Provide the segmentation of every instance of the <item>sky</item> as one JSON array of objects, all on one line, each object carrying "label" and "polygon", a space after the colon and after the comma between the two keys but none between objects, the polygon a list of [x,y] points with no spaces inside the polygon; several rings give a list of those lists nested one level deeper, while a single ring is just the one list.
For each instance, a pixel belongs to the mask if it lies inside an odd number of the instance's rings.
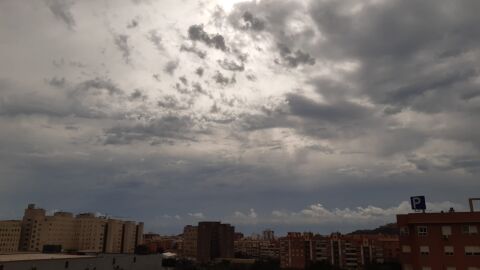
[{"label": "sky", "polygon": [[185,225],[204,220],[219,220],[232,223],[239,230],[250,234],[270,227],[280,233],[305,230],[324,233],[375,227],[395,220],[395,214],[410,212],[409,196],[425,195],[429,203],[427,211],[466,210],[468,197],[478,196],[480,191],[480,33],[479,0],[426,0],[420,1],[382,0],[94,0],[0,0],[0,219],[20,218],[28,202],[51,211],[89,212],[145,222],[146,230],[166,234],[180,233]]}]

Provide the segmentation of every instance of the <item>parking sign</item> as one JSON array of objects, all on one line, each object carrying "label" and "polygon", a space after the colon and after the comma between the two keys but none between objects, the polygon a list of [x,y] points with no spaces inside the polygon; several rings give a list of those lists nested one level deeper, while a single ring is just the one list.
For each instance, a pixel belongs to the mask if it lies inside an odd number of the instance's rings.
[{"label": "parking sign", "polygon": [[414,210],[424,210],[426,209],[426,205],[425,196],[414,196],[410,198],[411,202],[411,208]]}]

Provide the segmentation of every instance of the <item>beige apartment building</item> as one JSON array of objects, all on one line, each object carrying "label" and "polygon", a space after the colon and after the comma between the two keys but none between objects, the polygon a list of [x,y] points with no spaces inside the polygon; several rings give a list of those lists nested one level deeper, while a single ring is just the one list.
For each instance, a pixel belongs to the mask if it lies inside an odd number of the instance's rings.
[{"label": "beige apartment building", "polygon": [[123,238],[122,253],[134,253],[135,248],[136,244],[137,224],[136,226],[135,222],[128,221],[123,224]]},{"label": "beige apartment building", "polygon": [[57,212],[51,216],[47,215],[44,209],[34,207],[36,206],[31,203],[25,211],[21,226],[19,251],[23,251],[38,252],[43,250],[44,246],[52,245],[61,246],[62,251],[80,251],[114,253],[133,253],[136,246],[143,243],[143,223],[137,223],[130,221],[125,221],[113,219],[108,219],[104,217],[97,217],[93,214],[89,213],[80,214],[74,217],[73,214],[66,212]]},{"label": "beige apartment building", "polygon": [[76,216],[76,232],[75,237],[77,244],[78,250],[93,252],[103,252],[103,250],[105,239],[106,219],[97,217],[91,213],[84,213]]},{"label": "beige apartment building", "polygon": [[105,246],[105,252],[110,253],[121,253],[122,249],[122,244],[123,226],[123,222],[119,220],[109,219],[108,218],[107,225],[107,232]]},{"label": "beige apartment building", "polygon": [[0,221],[0,254],[5,253],[10,253],[18,251],[18,247],[20,238],[21,225],[21,221],[17,220],[7,220],[5,221]]},{"label": "beige apartment building", "polygon": [[197,242],[198,228],[199,227],[195,226],[188,225],[184,227],[183,236],[183,245],[182,249],[183,251],[182,253],[184,257],[191,258],[196,258],[197,256]]}]

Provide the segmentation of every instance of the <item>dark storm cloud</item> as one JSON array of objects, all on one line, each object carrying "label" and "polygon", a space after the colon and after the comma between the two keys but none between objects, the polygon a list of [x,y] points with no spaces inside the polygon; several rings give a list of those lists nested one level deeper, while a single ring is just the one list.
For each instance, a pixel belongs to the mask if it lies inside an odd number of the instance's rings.
[{"label": "dark storm cloud", "polygon": [[151,30],[148,35],[147,37],[149,41],[151,41],[153,45],[157,48],[158,51],[163,51],[164,49],[162,42],[162,39],[160,35],[159,35],[157,30]]},{"label": "dark storm cloud", "polygon": [[225,86],[236,83],[235,75],[231,75],[233,76],[231,78],[227,77],[220,72],[218,70],[215,75],[213,77],[214,81],[218,84]]},{"label": "dark storm cloud", "polygon": [[310,54],[303,52],[300,50],[293,52],[284,44],[279,44],[278,46],[280,53],[280,55],[287,65],[294,68],[298,67],[300,65],[313,65],[315,64],[315,60]]},{"label": "dark storm cloud", "polygon": [[[470,25],[478,19],[475,11],[480,7],[480,2],[466,0],[453,3],[446,1],[423,1],[419,3],[407,2],[395,0],[369,5],[357,13],[351,14],[344,12],[353,1],[317,1],[312,3],[311,14],[320,30],[325,34],[328,43],[339,45],[338,52],[365,58],[384,56],[390,56],[399,60],[403,57],[407,57],[427,51],[438,53],[450,52],[452,47],[455,47],[455,51],[462,51],[467,48],[471,48],[477,44],[479,30]],[[329,48],[333,52],[334,48]]]},{"label": "dark storm cloud", "polygon": [[190,108],[192,104],[187,102],[182,102],[179,100],[173,95],[167,95],[163,97],[157,102],[157,106],[170,110],[183,110],[188,109]]},{"label": "dark storm cloud", "polygon": [[[263,1],[250,1],[237,4],[232,12],[228,16],[228,20],[233,27],[241,30],[250,29],[251,37],[260,42],[267,37],[273,37],[273,42],[278,43],[285,44],[290,47],[294,47],[304,49],[305,44],[313,41],[315,37],[314,27],[309,23],[307,23],[308,13],[304,6],[305,2],[292,0],[265,0]],[[295,32],[290,31],[292,25],[299,25],[299,22],[303,27]]]},{"label": "dark storm cloud", "polygon": [[333,122],[354,121],[368,116],[369,110],[363,107],[353,103],[344,101],[334,104],[321,104],[314,101],[303,96],[295,94],[291,94],[287,96],[288,105],[293,115],[312,119],[322,121]]},{"label": "dark storm cloud", "polygon": [[[393,104],[399,104],[403,105],[411,103],[411,100],[423,95],[429,91],[439,91],[452,89],[455,84],[465,82],[479,75],[473,70],[460,70],[462,69],[445,72],[441,74],[432,74],[432,77],[426,78],[422,78],[422,81],[414,82],[408,85],[386,92],[384,103]],[[435,93],[439,95],[443,93]],[[422,107],[417,109],[422,110]]]},{"label": "dark storm cloud", "polygon": [[217,62],[224,70],[235,71],[243,72],[245,69],[245,67],[243,63],[236,63],[235,61],[231,61],[227,59],[223,59],[223,61],[219,60],[217,60]]},{"label": "dark storm cloud", "polygon": [[198,56],[199,58],[204,59],[205,59],[206,55],[207,55],[206,51],[204,51],[199,49],[194,46],[189,47],[185,45],[183,45],[180,47],[180,51],[183,51],[192,53]]},{"label": "dark storm cloud", "polygon": [[243,13],[242,19],[245,21],[247,30],[248,29],[251,29],[256,31],[260,31],[264,30],[265,26],[265,22],[262,20],[254,16],[251,12],[247,11]]},{"label": "dark storm cloud", "polygon": [[134,18],[136,19],[133,19],[129,22],[127,24],[127,28],[132,29],[132,28],[136,28],[139,24],[139,23],[138,19]]},{"label": "dark storm cloud", "polygon": [[192,90],[194,94],[200,94],[205,95],[211,98],[212,98],[212,94],[207,91],[200,83],[196,82],[192,84]]},{"label": "dark storm cloud", "polygon": [[402,107],[410,107],[416,110],[433,113],[456,108],[463,93],[472,87],[471,80],[478,76],[478,60],[480,56],[477,48],[480,44],[480,29],[471,26],[480,20],[474,11],[480,8],[480,2],[467,0],[453,3],[446,1],[423,1],[419,3],[400,1],[390,1],[369,5],[355,13],[347,15],[344,11],[352,2],[329,1],[313,2],[311,8],[311,15],[325,40],[318,45],[318,53],[327,58],[341,60],[357,60],[361,64],[357,74],[353,79],[366,95],[376,102],[391,105],[398,111]]},{"label": "dark storm cloud", "polygon": [[44,115],[56,117],[61,117],[66,116],[70,114],[72,110],[64,105],[58,104],[51,104],[50,99],[46,98],[48,97],[41,96],[36,93],[31,93],[21,94],[23,93],[13,94],[15,93],[8,94],[4,92],[0,101],[0,115],[5,116],[33,115]]},{"label": "dark storm cloud", "polygon": [[131,61],[130,57],[132,48],[130,46],[128,40],[129,40],[129,36],[128,35],[120,34],[114,34],[114,42],[117,47],[122,53],[123,58],[125,62],[125,63],[129,64],[132,62]]},{"label": "dark storm cloud", "polygon": [[188,81],[186,77],[185,76],[181,76],[180,78],[179,76],[179,80],[183,83],[181,84],[188,85]]},{"label": "dark storm cloud", "polygon": [[198,67],[195,72],[199,77],[202,77],[204,73],[204,68],[200,67]]},{"label": "dark storm cloud", "polygon": [[200,41],[211,47],[224,51],[227,51],[227,47],[225,43],[225,40],[223,36],[219,34],[210,35],[203,29],[203,25],[193,25],[189,27],[188,32],[188,38],[194,41]]},{"label": "dark storm cloud", "polygon": [[139,89],[135,89],[133,93],[130,94],[129,99],[132,100],[143,100],[147,99],[147,96]]},{"label": "dark storm cloud", "polygon": [[423,171],[433,171],[437,170],[444,171],[458,170],[459,169],[464,170],[469,173],[475,174],[480,172],[480,158],[477,156],[454,156],[446,154],[444,155],[431,156],[427,157],[411,156],[408,159],[408,161],[415,165],[418,170]]},{"label": "dark storm cloud", "polygon": [[75,94],[82,94],[91,91],[105,91],[110,95],[116,95],[122,94],[125,92],[117,86],[114,82],[109,79],[101,78],[95,78],[93,79],[87,80],[80,83],[76,86],[73,92]]},{"label": "dark storm cloud", "polygon": [[46,82],[50,85],[58,88],[62,88],[65,87],[66,83],[66,79],[62,77],[63,78],[54,77],[49,80]]},{"label": "dark storm cloud", "polygon": [[66,24],[69,29],[73,30],[76,24],[75,19],[71,11],[71,8],[73,4],[74,3],[68,0],[46,0],[46,3],[50,10],[54,15],[56,18],[62,21]]},{"label": "dark storm cloud", "polygon": [[172,75],[173,75],[175,71],[178,67],[179,66],[179,62],[178,60],[175,60],[167,62],[164,68],[164,71],[169,74]]},{"label": "dark storm cloud", "polygon": [[104,140],[104,144],[129,144],[136,141],[143,142],[148,141],[153,142],[157,142],[157,139],[168,139],[174,141],[196,141],[194,129],[195,123],[191,117],[170,115],[172,116],[165,116],[159,119],[156,119],[144,124],[138,124],[131,126],[120,126],[111,128],[105,131]]},{"label": "dark storm cloud", "polygon": [[257,80],[257,77],[253,74],[247,74],[246,77],[249,81],[253,81],[253,82]]},{"label": "dark storm cloud", "polygon": [[56,85],[52,86],[58,89],[50,89],[30,90],[17,83],[11,82],[5,82],[0,87],[4,87],[0,102],[0,115],[18,116],[19,115],[42,115],[54,117],[68,117],[73,115],[79,117],[97,119],[109,116],[99,104],[91,104],[91,98],[98,100],[104,99],[100,94],[106,94],[111,100],[123,97],[124,91],[109,79],[103,78],[95,78],[80,82],[71,86],[64,86],[60,88]]}]

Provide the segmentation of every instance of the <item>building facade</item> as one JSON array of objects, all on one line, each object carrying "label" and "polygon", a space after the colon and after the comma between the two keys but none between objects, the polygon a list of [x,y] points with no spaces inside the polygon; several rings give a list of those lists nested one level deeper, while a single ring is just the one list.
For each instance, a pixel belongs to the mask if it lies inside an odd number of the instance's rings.
[{"label": "building facade", "polygon": [[454,270],[480,270],[480,212],[450,212],[443,213],[413,213],[401,215],[397,215],[397,223],[400,230],[400,241],[401,251],[400,258],[404,270],[433,270],[437,269]]},{"label": "building facade", "polygon": [[7,220],[5,221],[0,221],[0,254],[17,252],[19,247],[20,236],[21,228],[21,221],[17,220]]},{"label": "building facade", "polygon": [[269,241],[263,240],[258,240],[249,238],[245,238],[234,241],[234,252],[236,257],[241,258],[265,259],[270,258],[279,259],[280,243],[275,240]]},{"label": "building facade", "polygon": [[376,235],[344,235],[337,233],[331,234],[330,236],[314,235],[311,233],[303,233],[293,232],[284,237],[280,238],[280,264],[281,268],[297,269],[304,269],[310,264],[317,262],[324,262],[333,265],[342,269],[361,269],[368,264],[392,262],[396,262],[399,250],[399,242],[398,237],[394,236]]},{"label": "building facade", "polygon": [[76,215],[76,238],[78,251],[79,250],[90,252],[104,252],[104,247],[106,232],[106,220],[103,218],[97,218],[94,214],[88,213]]},{"label": "building facade", "polygon": [[228,224],[222,224],[219,222],[199,222],[197,230],[197,247],[196,258],[198,262],[203,263],[209,262],[215,259],[220,258],[234,258],[234,227]]},{"label": "building facade", "polygon": [[136,246],[142,243],[143,239],[143,223],[136,224],[135,222],[110,219],[103,217],[98,217],[90,213],[80,214],[74,217],[72,213],[64,212],[57,212],[52,215],[46,215],[46,210],[36,207],[31,203],[25,211],[21,224],[19,247],[19,251],[36,252],[40,252],[47,246],[59,246],[62,251],[78,251],[93,252],[116,253],[133,253]]},{"label": "building facade", "polygon": [[198,228],[199,227],[195,226],[188,225],[184,227],[183,236],[183,238],[182,255],[187,258],[192,258],[192,259],[197,257],[197,242]]},{"label": "building facade", "polygon": [[275,239],[274,231],[270,229],[267,229],[262,232],[262,236],[263,240],[270,241],[276,240]]}]

